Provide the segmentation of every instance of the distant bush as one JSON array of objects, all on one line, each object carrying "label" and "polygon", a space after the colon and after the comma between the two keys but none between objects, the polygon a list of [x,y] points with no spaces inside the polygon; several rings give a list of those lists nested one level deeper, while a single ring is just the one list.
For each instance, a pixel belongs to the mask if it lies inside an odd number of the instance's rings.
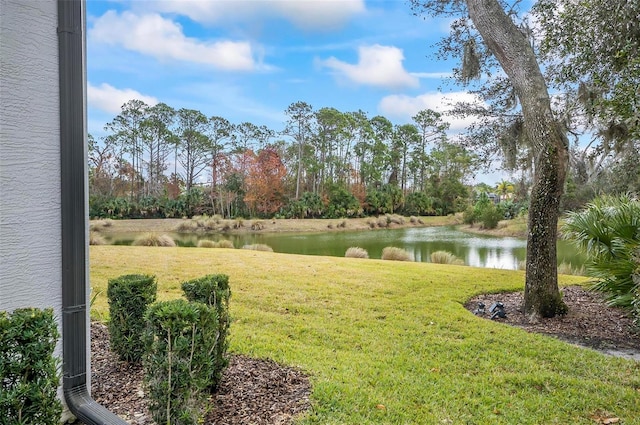
[{"label": "distant bush", "polygon": [[186,219],[182,221],[181,221],[179,225],[176,227],[175,231],[182,233],[191,232],[196,231],[198,228],[198,222],[190,219]]},{"label": "distant bush", "polygon": [[145,325],[144,315],[148,305],[154,302],[156,298],[157,284],[155,276],[151,275],[130,274],[132,275],[123,275],[108,281],[107,295],[109,304],[110,321],[108,325],[110,337],[111,350],[116,353],[121,360],[136,363],[141,360],[144,350],[144,346],[141,339]]},{"label": "distant bush", "polygon": [[479,212],[472,206],[468,206],[465,210],[462,215],[462,220],[464,224],[472,225],[473,223],[477,221],[477,219]]},{"label": "distant bush", "polygon": [[53,355],[59,335],[57,325],[52,309],[25,308],[16,310],[10,315],[5,312],[0,312],[0,415],[0,424],[37,424],[46,425],[59,423],[62,411],[62,405],[56,394],[60,383],[59,359]]},{"label": "distant bush", "polygon": [[216,241],[208,240],[199,240],[197,244],[197,247],[200,248],[216,248],[219,246],[217,242]]},{"label": "distant bush", "polygon": [[494,229],[498,226],[499,221],[503,219],[503,215],[501,211],[492,204],[489,206],[485,207],[482,211],[480,215],[480,220],[484,229]]},{"label": "distant bush", "polygon": [[413,261],[412,255],[407,251],[401,248],[395,247],[385,247],[382,252],[381,259],[385,260],[400,261]]},{"label": "distant bush", "polygon": [[251,229],[255,231],[263,230],[265,227],[265,223],[262,221],[256,221],[251,224]]},{"label": "distant bush", "polygon": [[213,274],[196,279],[184,282],[181,286],[186,298],[190,301],[205,303],[216,311],[216,317],[218,325],[218,335],[216,347],[212,353],[213,359],[213,366],[210,379],[209,387],[212,392],[216,390],[221,380],[223,370],[228,366],[228,360],[226,353],[228,346],[228,342],[227,338],[230,324],[229,307],[229,301],[231,293],[229,285],[229,276],[224,274]]},{"label": "distant bush", "polygon": [[244,245],[241,249],[253,250],[269,252],[273,252],[273,249],[269,246],[265,244],[251,244],[249,245]]},{"label": "distant bush", "polygon": [[393,215],[387,215],[386,217],[388,225],[390,223],[401,225],[402,225],[406,222],[405,221],[404,217],[401,216],[396,214],[391,214]]},{"label": "distant bush", "polygon": [[378,227],[383,228],[384,228],[388,227],[388,223],[389,223],[386,216],[380,216],[379,218],[378,216],[377,223]]},{"label": "distant bush", "polygon": [[101,235],[95,231],[90,231],[89,234],[89,245],[103,245],[107,244],[106,239]]},{"label": "distant bush", "polygon": [[143,340],[145,348],[144,364],[146,392],[149,398],[149,409],[155,422],[161,424],[195,425],[202,423],[210,381],[214,367],[214,353],[217,347],[218,331],[216,311],[203,303],[189,302],[183,299],[155,303],[145,315],[146,325]]},{"label": "distant bush", "polygon": [[175,247],[176,245],[174,240],[170,236],[165,234],[161,235],[150,233],[146,233],[139,236],[133,241],[132,246],[148,246],[171,247]]},{"label": "distant bush", "polygon": [[367,250],[363,248],[359,247],[349,247],[345,253],[345,257],[354,258],[365,258],[365,259],[369,258],[369,256]]},{"label": "distant bush", "polygon": [[445,251],[436,251],[431,254],[430,258],[432,263],[442,264],[459,265],[464,265],[464,261],[456,256],[452,253]]}]

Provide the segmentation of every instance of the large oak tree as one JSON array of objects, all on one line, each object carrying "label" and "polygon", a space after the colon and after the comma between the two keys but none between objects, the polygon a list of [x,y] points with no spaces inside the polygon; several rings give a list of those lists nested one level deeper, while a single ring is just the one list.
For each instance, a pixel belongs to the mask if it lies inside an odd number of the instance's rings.
[{"label": "large oak tree", "polygon": [[[568,141],[564,130],[554,116],[546,83],[529,39],[506,12],[508,4],[497,0],[435,1],[411,0],[414,10],[438,14],[448,14],[459,13],[458,27],[453,28],[461,33],[477,31],[487,54],[491,54],[507,76],[519,103],[524,124],[524,134],[534,155],[534,183],[531,194],[529,210],[524,310],[532,321],[542,317],[549,317],[565,312],[566,308],[558,288],[556,246],[559,205],[565,180],[568,156]],[[475,39],[472,35],[467,38],[462,54],[466,62],[458,74],[462,80],[468,80],[478,74],[484,56],[476,53]]]}]

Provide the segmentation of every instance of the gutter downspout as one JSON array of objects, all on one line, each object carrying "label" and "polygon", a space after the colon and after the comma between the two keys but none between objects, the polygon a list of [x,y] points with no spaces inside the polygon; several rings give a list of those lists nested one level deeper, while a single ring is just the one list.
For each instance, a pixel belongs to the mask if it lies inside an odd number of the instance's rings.
[{"label": "gutter downspout", "polygon": [[88,253],[86,229],[87,220],[85,110],[84,20],[84,0],[58,0],[58,18],[60,117],[62,241],[62,316],[63,370],[63,392],[68,407],[81,422],[91,425],[128,425],[122,419],[93,400],[87,387],[87,326],[88,322],[87,299],[87,265]]}]

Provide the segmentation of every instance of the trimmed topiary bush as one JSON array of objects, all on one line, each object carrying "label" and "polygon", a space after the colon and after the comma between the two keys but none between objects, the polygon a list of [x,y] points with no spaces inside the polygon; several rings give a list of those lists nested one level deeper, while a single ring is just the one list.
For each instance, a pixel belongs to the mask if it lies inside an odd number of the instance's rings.
[{"label": "trimmed topiary bush", "polygon": [[385,260],[400,261],[413,261],[412,255],[407,251],[401,248],[395,247],[385,247],[382,252],[381,259]]},{"label": "trimmed topiary bush", "polygon": [[0,312],[0,424],[38,424],[47,425],[60,423],[62,405],[57,396],[57,391],[60,381],[60,375],[58,370],[59,360],[53,355],[59,334],[52,309],[25,308],[16,310],[10,315],[5,312]]},{"label": "trimmed topiary bush", "polygon": [[345,257],[354,258],[361,258],[368,259],[369,257],[367,250],[363,248],[359,247],[349,247],[345,253]]},{"label": "trimmed topiary bush", "polygon": [[218,326],[218,339],[216,348],[213,353],[213,367],[212,374],[209,386],[212,392],[216,390],[222,377],[222,373],[228,364],[228,359],[226,353],[228,346],[227,338],[230,324],[229,309],[229,301],[231,293],[229,285],[229,276],[224,274],[212,274],[201,278],[183,282],[181,286],[186,298],[190,301],[205,303],[216,311]]},{"label": "trimmed topiary bush", "polygon": [[155,422],[159,424],[186,425],[194,425],[202,422],[204,415],[204,408],[214,364],[214,356],[218,340],[218,327],[216,311],[203,303],[188,302],[184,298],[156,303],[151,306],[146,314],[146,326],[143,339],[146,353],[143,360],[145,375],[144,379],[149,401],[149,409]]},{"label": "trimmed topiary bush", "polygon": [[154,275],[148,275],[131,274],[118,277],[108,281],[107,295],[109,304],[110,321],[108,325],[110,337],[111,350],[116,353],[121,360],[136,363],[141,360],[144,350],[144,346],[141,339],[145,326],[144,316],[148,305],[156,300],[157,283]]}]

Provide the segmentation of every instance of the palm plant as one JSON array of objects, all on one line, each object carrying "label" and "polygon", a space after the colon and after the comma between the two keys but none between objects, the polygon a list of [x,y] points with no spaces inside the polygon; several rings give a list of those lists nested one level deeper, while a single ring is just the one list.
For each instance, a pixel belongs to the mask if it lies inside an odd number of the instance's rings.
[{"label": "palm plant", "polygon": [[[635,309],[636,315],[640,314],[640,290],[637,276],[640,272],[640,201],[627,195],[614,197],[607,196],[596,199],[581,211],[569,213],[562,230],[565,238],[571,240],[590,258],[586,269],[587,275],[594,277],[593,288],[606,294],[607,301],[612,305]],[[636,274],[636,282],[633,281]]]}]

